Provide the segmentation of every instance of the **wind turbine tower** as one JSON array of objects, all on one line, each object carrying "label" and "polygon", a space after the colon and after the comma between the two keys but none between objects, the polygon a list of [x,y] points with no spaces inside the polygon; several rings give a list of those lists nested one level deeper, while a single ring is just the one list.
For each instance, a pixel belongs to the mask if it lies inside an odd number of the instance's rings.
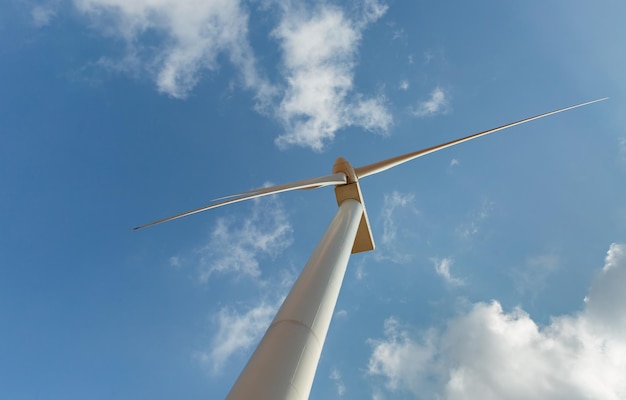
[{"label": "wind turbine tower", "polygon": [[356,168],[343,158],[338,158],[333,166],[332,174],[285,184],[252,190],[217,199],[209,205],[133,228],[137,230],[218,207],[250,199],[288,191],[333,186],[339,208],[327,229],[242,372],[226,398],[233,400],[296,400],[308,398],[349,259],[350,254],[374,250],[374,242],[359,183],[360,179],[379,173],[419,157],[480,137],[518,125],[607,99],[603,98],[541,114],[438,145]]}]

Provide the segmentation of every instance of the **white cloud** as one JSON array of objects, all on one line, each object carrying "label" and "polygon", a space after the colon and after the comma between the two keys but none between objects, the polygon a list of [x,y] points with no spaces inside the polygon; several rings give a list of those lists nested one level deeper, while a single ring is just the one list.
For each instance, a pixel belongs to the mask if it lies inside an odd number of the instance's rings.
[{"label": "white cloud", "polygon": [[[106,36],[123,40],[125,53],[120,59],[102,57],[95,65],[126,73],[136,74],[148,73],[155,81],[159,91],[176,98],[185,98],[207,71],[214,72],[219,70],[220,57],[225,56],[239,73],[242,87],[254,91],[257,111],[275,118],[284,126],[285,132],[275,139],[278,146],[300,145],[320,151],[342,127],[356,126],[372,132],[386,133],[393,120],[386,107],[387,99],[383,96],[365,97],[353,89],[354,69],[363,30],[386,12],[387,6],[376,0],[363,0],[348,13],[338,6],[321,3],[314,6],[290,2],[271,2],[254,10],[259,13],[266,12],[273,14],[278,10],[278,24],[271,33],[282,51],[282,64],[279,69],[281,84],[274,85],[261,72],[248,36],[249,19],[261,16],[251,16],[246,3],[240,0],[73,0],[75,7],[88,18],[92,25]],[[39,10],[36,15],[40,23],[46,23],[51,15]],[[277,17],[270,14],[270,20]]]},{"label": "white cloud", "polygon": [[454,159],[451,160],[449,166],[451,168],[459,165],[460,164],[459,160],[454,158]]},{"label": "white cloud", "polygon": [[[131,74],[148,73],[155,81],[159,91],[176,98],[185,98],[196,85],[206,70],[216,72],[219,68],[219,56],[224,55],[239,72],[243,87],[255,91],[257,111],[278,118],[286,132],[275,139],[278,146],[296,145],[321,150],[326,142],[331,141],[338,130],[350,126],[356,126],[377,133],[386,133],[393,120],[386,107],[386,98],[382,95],[367,97],[354,91],[353,82],[358,48],[363,30],[386,12],[387,6],[376,0],[363,0],[348,13],[339,7],[324,3],[314,6],[285,2],[268,3],[270,7],[260,7],[255,10],[259,12],[280,8],[279,22],[272,34],[282,51],[282,85],[273,85],[260,73],[248,35],[249,11],[242,0],[72,0],[78,11],[88,17],[93,26],[107,36],[122,39],[125,44],[125,54],[118,60],[102,57],[96,65]],[[51,15],[38,8],[33,14],[36,21],[46,24]]]},{"label": "white cloud", "polygon": [[399,88],[404,91],[408,90],[408,89],[410,85],[408,81],[406,80],[402,80],[399,85]]},{"label": "white cloud", "polygon": [[258,342],[270,323],[276,313],[280,303],[270,304],[262,302],[257,306],[252,308],[242,313],[227,307],[222,308],[216,316],[217,327],[217,331],[213,338],[209,351],[197,352],[195,355],[200,361],[210,365],[213,374],[218,374],[223,368],[226,362],[235,354],[249,349]]},{"label": "white cloud", "polygon": [[423,380],[428,374],[429,368],[428,361],[433,358],[435,349],[430,343],[430,338],[425,338],[423,342],[414,341],[410,336],[409,332],[402,327],[397,319],[390,317],[384,322],[385,340],[370,340],[373,350],[368,366],[368,374],[373,375],[381,375],[387,378],[386,385],[391,391],[405,389],[419,395],[421,387],[425,387]]},{"label": "white cloud", "polygon": [[346,392],[346,387],[344,383],[341,375],[338,369],[334,367],[333,367],[330,374],[329,378],[335,383],[337,391],[337,396],[342,397]]},{"label": "white cloud", "polygon": [[457,277],[452,276],[450,269],[454,262],[453,258],[445,258],[441,259],[435,258],[430,258],[435,267],[436,273],[443,278],[445,282],[453,286],[459,286],[464,285],[464,281]]},{"label": "white cloud", "polygon": [[420,102],[414,110],[412,110],[413,115],[420,117],[428,117],[433,116],[439,114],[444,114],[448,111],[450,99],[449,98],[449,94],[444,91],[441,87],[436,87],[431,93],[430,98],[424,101]]},{"label": "white cloud", "polygon": [[586,307],[590,318],[592,322],[623,336],[626,331],[626,292],[624,288],[626,285],[626,244],[612,244],[608,250],[603,269],[601,274],[596,280],[590,290],[586,300]]},{"label": "white cloud", "polygon": [[[242,4],[236,0],[73,0],[76,8],[91,19],[92,25],[108,36],[117,37],[125,41],[127,54],[120,62],[106,60],[100,64],[111,65],[119,64],[116,69],[143,69],[153,75],[159,91],[177,98],[184,98],[197,83],[204,69],[214,71],[219,67],[217,59],[220,54],[226,54],[233,65],[239,69],[245,87],[255,89],[259,103],[267,102],[272,89],[256,72],[254,55],[247,39],[249,14]],[[150,43],[143,38],[149,33],[158,41]]]},{"label": "white cloud", "polygon": [[387,389],[393,392],[409,392],[419,398],[464,399],[621,399],[626,398],[626,344],[626,295],[623,288],[626,283],[626,245],[613,244],[609,249],[604,267],[592,286],[583,310],[577,314],[554,317],[547,326],[538,326],[526,312],[518,308],[506,313],[498,302],[476,304],[467,312],[449,320],[445,328],[435,334],[431,331],[423,335],[415,335],[392,318],[386,321],[384,339],[370,341],[373,347],[368,369],[370,375],[383,377]]},{"label": "white cloud", "polygon": [[375,131],[386,132],[392,120],[384,104],[385,98],[365,98],[353,93],[353,80],[356,54],[361,37],[361,32],[367,24],[376,20],[385,12],[386,8],[376,1],[366,1],[361,14],[350,19],[340,8],[326,4],[311,10],[284,4],[282,21],[272,34],[280,43],[283,53],[284,72],[287,85],[283,98],[276,110],[276,115],[282,122],[287,132],[277,138],[276,143],[282,147],[293,145],[305,146],[320,151],[326,142],[332,140],[339,129],[352,125]]},{"label": "white cloud", "polygon": [[285,210],[276,196],[272,196],[253,200],[251,213],[244,218],[230,219],[220,218],[213,230],[209,244],[200,250],[201,257],[200,264],[200,281],[205,282],[215,273],[231,273],[241,276],[258,277],[262,273],[259,269],[259,258],[264,257],[274,258],[278,255],[292,243],[292,227]]}]

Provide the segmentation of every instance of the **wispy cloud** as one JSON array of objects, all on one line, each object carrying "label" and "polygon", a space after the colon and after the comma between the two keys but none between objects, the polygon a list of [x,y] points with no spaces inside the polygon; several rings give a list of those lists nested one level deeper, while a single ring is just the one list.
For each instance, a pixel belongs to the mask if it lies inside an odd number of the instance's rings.
[{"label": "wispy cloud", "polygon": [[396,318],[390,317],[384,322],[384,330],[385,338],[380,340],[368,340],[373,349],[367,370],[370,375],[383,375],[386,379],[386,386],[390,391],[409,390],[417,395],[427,391],[423,381],[428,374],[430,368],[429,361],[433,359],[436,350],[430,343],[431,338],[425,337],[421,343],[413,339],[408,329],[402,326]]},{"label": "wispy cloud", "polygon": [[[125,42],[126,55],[119,61],[107,59],[101,64],[113,66],[120,70],[141,70],[154,77],[159,91],[177,98],[185,98],[199,80],[203,70],[215,71],[219,68],[218,56],[225,55],[240,72],[243,86],[255,90],[259,103],[267,103],[273,89],[257,72],[254,55],[247,38],[249,16],[246,7],[239,1],[210,0],[204,1],[177,0],[73,0],[75,7],[90,19],[92,25],[108,36],[120,38]],[[152,33],[159,42],[146,42],[143,37]]]},{"label": "wispy cloud", "polygon": [[410,193],[402,193],[394,190],[393,192],[384,196],[384,204],[381,212],[381,216],[383,227],[383,233],[381,239],[382,248],[378,250],[375,256],[379,260],[383,259],[390,260],[395,263],[404,263],[410,261],[411,257],[409,254],[404,254],[400,251],[400,247],[397,242],[398,238],[399,220],[399,212],[407,212],[414,216],[419,215],[414,205],[414,195]]},{"label": "wispy cloud", "polygon": [[337,368],[333,367],[330,374],[329,378],[335,383],[337,394],[339,397],[343,397],[347,390],[344,382],[342,378],[341,374]]},{"label": "wispy cloud", "polygon": [[406,91],[407,90],[408,90],[410,85],[408,81],[406,80],[402,80],[399,85],[400,90]]},{"label": "wispy cloud", "polygon": [[182,262],[179,256],[172,256],[171,258],[170,256],[169,262],[170,266],[174,267],[175,268],[179,268],[182,266]]},{"label": "wispy cloud", "polygon": [[[194,357],[209,368],[212,375],[219,375],[231,359],[248,351],[257,344],[268,327],[287,294],[296,277],[295,271],[287,268],[273,270],[269,279],[255,279],[253,282],[259,291],[246,299],[242,298],[235,304],[222,307],[212,318],[213,331],[210,342],[205,349],[195,352]],[[248,272],[242,272],[239,268],[229,272],[242,274],[249,276]],[[276,204],[271,202],[264,207],[275,208]],[[234,286],[240,282],[232,282]]]},{"label": "wispy cloud", "polygon": [[423,53],[424,58],[424,62],[425,64],[429,64],[435,57],[432,52],[428,51],[427,51]]},{"label": "wispy cloud", "polygon": [[215,318],[217,325],[217,331],[214,336],[209,350],[197,352],[195,355],[201,362],[209,365],[213,374],[219,374],[223,369],[225,364],[233,355],[249,349],[258,342],[262,334],[266,330],[275,314],[280,304],[279,302],[273,303],[263,302],[243,312],[227,307],[222,308]]},{"label": "wispy cloud", "polygon": [[428,117],[440,114],[445,114],[449,110],[450,96],[444,89],[438,86],[431,93],[429,98],[418,103],[417,107],[412,110],[412,114],[418,117]]},{"label": "wispy cloud", "polygon": [[356,54],[363,29],[384,14],[387,8],[375,1],[367,1],[360,14],[355,17],[349,16],[339,7],[324,4],[310,10],[305,7],[293,7],[288,2],[283,8],[283,15],[279,25],[272,34],[281,44],[287,87],[275,114],[283,122],[286,132],[277,138],[276,143],[282,147],[293,145],[305,146],[320,151],[325,143],[333,139],[337,130],[350,125],[360,126],[368,130],[385,132],[391,124],[391,117],[384,105],[384,98],[365,98],[352,92]]},{"label": "wispy cloud", "polygon": [[451,258],[441,258],[443,259],[435,258],[431,258],[431,260],[435,266],[435,270],[438,275],[443,278],[446,283],[453,286],[460,286],[466,283],[461,279],[452,275],[450,271],[451,266],[454,264],[454,260]]},{"label": "wispy cloud", "polygon": [[406,208],[409,207],[413,209],[414,194],[408,193],[401,193],[397,191],[394,191],[390,194],[385,194],[384,199],[383,211],[381,212],[383,220],[383,229],[382,242],[385,244],[391,244],[396,240],[398,227],[397,226],[397,221],[395,215],[398,209]]},{"label": "wispy cloud", "polygon": [[[292,2],[268,2],[265,7],[250,8],[245,1],[231,0],[73,0],[75,7],[89,19],[91,26],[110,37],[122,40],[125,54],[117,60],[104,56],[95,64],[114,70],[137,75],[146,74],[153,78],[159,91],[175,98],[186,98],[207,71],[217,73],[224,58],[238,71],[240,85],[254,93],[257,111],[276,119],[284,126],[284,133],[276,138],[276,144],[282,147],[294,145],[320,150],[332,139],[338,130],[350,126],[357,126],[369,131],[385,134],[392,123],[392,117],[386,106],[387,100],[383,94],[367,97],[355,91],[353,82],[358,50],[364,29],[384,15],[388,7],[377,0],[363,0],[346,11],[338,6],[323,2],[314,5]],[[252,17],[250,9],[257,13],[270,13],[269,20],[279,21],[271,34],[279,48],[282,59],[277,80],[272,84],[259,65],[249,38],[249,21]],[[34,18],[41,24],[46,23],[53,14],[41,8],[33,11]]]},{"label": "wispy cloud", "polygon": [[455,230],[456,234],[465,239],[467,239],[473,236],[478,234],[481,230],[484,222],[489,216],[494,207],[495,203],[492,201],[484,200],[481,205],[479,209],[470,213],[465,222],[461,223]]},{"label": "wispy cloud", "polygon": [[249,215],[242,218],[219,219],[211,234],[210,242],[200,250],[200,282],[206,282],[214,273],[230,273],[238,276],[259,277],[261,273],[259,269],[259,259],[276,257],[292,243],[292,227],[287,214],[280,200],[275,195],[261,199],[255,199],[252,203],[252,208]]},{"label": "wispy cloud", "polygon": [[393,318],[386,321],[384,338],[370,341],[372,348],[368,369],[369,375],[382,377],[388,390],[392,392],[408,392],[420,397],[425,391],[437,398],[450,399],[506,398],[511,399],[539,398],[544,399],[581,399],[592,398],[617,399],[626,397],[626,383],[623,378],[626,374],[626,339],[623,334],[626,328],[626,294],[622,288],[626,279],[626,245],[612,244],[607,254],[604,267],[592,286],[582,311],[576,314],[553,317],[547,326],[540,326],[520,307],[506,313],[498,302],[474,304],[469,311],[449,320],[444,329],[434,334],[432,330],[419,336]]},{"label": "wispy cloud", "polygon": [[523,294],[528,293],[533,296],[545,289],[546,281],[550,275],[557,271],[561,263],[559,255],[553,251],[529,257],[523,265],[513,270],[512,274],[515,281],[515,285],[518,291]]},{"label": "wispy cloud", "polygon": [[36,27],[43,27],[49,25],[57,13],[56,8],[56,2],[48,2],[50,3],[41,4],[34,6],[31,10],[32,23]]}]

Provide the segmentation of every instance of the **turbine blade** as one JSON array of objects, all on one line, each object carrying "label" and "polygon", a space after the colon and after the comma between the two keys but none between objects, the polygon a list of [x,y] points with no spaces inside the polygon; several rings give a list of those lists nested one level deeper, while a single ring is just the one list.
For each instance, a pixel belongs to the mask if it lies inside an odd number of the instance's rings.
[{"label": "turbine blade", "polygon": [[215,208],[242,201],[278,193],[295,190],[313,189],[325,186],[346,184],[347,178],[344,173],[336,173],[331,175],[307,179],[289,183],[251,190],[213,200],[212,204],[178,214],[133,228],[133,230],[137,230],[173,220]]},{"label": "turbine blade", "polygon": [[424,149],[398,156],[357,168],[355,170],[357,177],[361,178],[381,172],[417,158],[467,141],[483,136],[518,125],[562,112],[608,99],[607,97],[556,110],[524,119],[481,132],[465,137]]}]

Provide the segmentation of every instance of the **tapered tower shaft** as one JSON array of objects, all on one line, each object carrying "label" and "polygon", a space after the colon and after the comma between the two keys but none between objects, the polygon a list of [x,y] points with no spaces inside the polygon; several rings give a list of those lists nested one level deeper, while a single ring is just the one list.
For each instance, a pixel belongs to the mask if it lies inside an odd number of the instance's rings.
[{"label": "tapered tower shaft", "polygon": [[359,201],[348,199],[343,201],[321,240],[282,305],[267,331],[228,395],[229,400],[293,400],[308,399],[321,353],[342,283],[363,210]]}]

